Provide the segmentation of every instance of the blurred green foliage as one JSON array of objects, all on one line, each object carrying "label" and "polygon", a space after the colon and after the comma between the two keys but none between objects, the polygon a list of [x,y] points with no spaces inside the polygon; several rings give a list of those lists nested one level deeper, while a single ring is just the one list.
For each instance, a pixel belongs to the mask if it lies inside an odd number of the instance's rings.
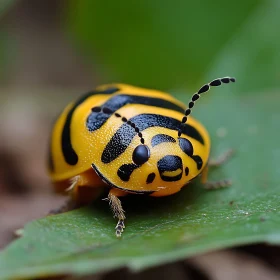
[{"label": "blurred green foliage", "polygon": [[[0,81],[3,80],[3,76],[5,75],[5,71],[8,66],[8,61],[7,57],[9,56],[9,49],[11,46],[8,34],[0,28],[0,75]],[[5,14],[16,2],[16,0],[1,0],[0,3],[0,22],[1,24],[1,19]]]},{"label": "blurred green foliage", "polygon": [[[64,29],[79,51],[86,57],[94,72],[99,72],[98,76],[103,78],[103,82],[123,82],[143,86],[168,90],[182,88],[192,91],[210,79],[226,75],[235,76],[238,82],[235,92],[244,94],[260,92],[265,89],[280,87],[280,38],[278,30],[280,23],[279,11],[280,7],[280,0],[255,0],[227,2],[220,0],[213,1],[165,0],[120,1],[86,0],[77,1],[70,0],[59,6],[64,20]],[[20,51],[19,46],[12,46],[17,42],[11,42],[10,34],[6,34],[0,27],[0,49],[1,79],[9,66],[10,50]],[[3,0],[0,4],[0,17],[4,15],[18,1],[12,0]]]},{"label": "blurred green foliage", "polygon": [[4,16],[3,15],[8,9],[12,7],[12,5],[16,3],[16,0],[1,0],[0,5],[0,16]]},{"label": "blurred green foliage", "polygon": [[247,93],[263,93],[272,89],[279,89],[280,85],[280,36],[278,30],[280,26],[280,1],[276,0],[263,1],[263,2],[250,16],[238,31],[231,39],[215,59],[208,72],[208,77],[212,77],[221,75],[229,70],[231,74],[236,76],[238,80],[237,86],[234,91],[242,94]]},{"label": "blurred green foliage", "polygon": [[279,1],[275,0],[259,1],[239,1],[229,2],[220,0],[216,1],[187,1],[183,0],[167,1],[162,0],[124,1],[82,0],[84,1],[70,1],[68,20],[71,33],[74,37],[78,46],[86,53],[91,61],[98,64],[100,70],[107,74],[107,79],[125,82],[145,86],[165,89],[197,86],[198,82],[206,82],[205,78],[211,79],[217,76],[232,75],[237,77],[239,81],[237,91],[253,91],[274,86],[280,86],[280,74],[278,65],[280,64],[280,38],[277,34],[277,29],[280,25],[279,8]]}]

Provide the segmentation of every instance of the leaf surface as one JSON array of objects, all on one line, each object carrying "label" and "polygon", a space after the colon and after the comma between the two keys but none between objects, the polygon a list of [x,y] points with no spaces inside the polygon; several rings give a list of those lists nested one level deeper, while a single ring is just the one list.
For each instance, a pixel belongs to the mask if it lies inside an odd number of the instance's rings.
[{"label": "leaf surface", "polygon": [[106,201],[97,201],[93,206],[55,216],[51,216],[32,222],[25,227],[24,236],[11,244],[0,255],[0,278],[4,279],[75,273],[93,273],[126,266],[135,271],[159,264],[172,261],[216,249],[245,244],[261,242],[280,244],[279,171],[278,164],[280,155],[278,130],[271,129],[279,124],[280,114],[278,107],[280,100],[278,92],[259,96],[253,100],[248,97],[237,98],[231,95],[224,99],[225,90],[217,89],[208,103],[201,101],[195,115],[204,122],[212,137],[213,155],[218,155],[229,148],[235,148],[236,155],[226,164],[210,173],[210,179],[232,178],[233,182],[232,188],[213,191],[205,191],[199,182],[193,183],[175,195],[163,198],[150,198],[139,196],[131,196],[122,199],[127,215],[126,229],[121,240],[114,236],[114,222]]}]

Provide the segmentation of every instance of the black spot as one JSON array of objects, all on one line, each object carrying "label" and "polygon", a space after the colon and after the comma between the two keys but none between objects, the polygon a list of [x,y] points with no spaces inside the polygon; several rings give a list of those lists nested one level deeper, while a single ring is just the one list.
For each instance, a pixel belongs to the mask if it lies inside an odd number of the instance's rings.
[{"label": "black spot", "polygon": [[[117,118],[121,117],[121,115],[117,113],[115,113],[115,115]],[[94,128],[92,131],[95,130]]]},{"label": "black spot", "polygon": [[196,155],[194,155],[190,157],[195,161],[197,165],[197,169],[200,170],[201,169],[203,165],[203,161],[200,156]]},{"label": "black spot", "polygon": [[185,175],[188,176],[189,172],[189,168],[187,166],[185,169]]},{"label": "black spot", "polygon": [[182,159],[178,156],[170,155],[166,155],[168,156],[165,156],[161,159],[157,163],[160,174],[161,173],[165,171],[175,171],[180,168],[182,168]]},{"label": "black spot", "polygon": [[193,154],[193,146],[192,144],[188,139],[184,138],[179,138],[179,145],[182,151],[189,156],[192,156]]},{"label": "black spot", "polygon": [[230,78],[231,83],[232,82],[235,82],[236,80],[236,79],[232,77],[233,78]]},{"label": "black spot", "polygon": [[230,79],[228,78],[223,78],[220,80],[224,83],[229,83],[230,81]]},{"label": "black spot", "polygon": [[196,129],[196,128],[188,124],[182,124],[179,120],[169,117],[161,115],[153,114],[140,114],[130,119],[130,121],[134,123],[136,127],[135,129],[128,125],[124,124],[118,129],[105,148],[102,154],[102,158],[101,159],[103,163],[109,163],[115,159],[123,153],[130,144],[132,140],[137,134],[140,131],[142,131],[150,127],[163,127],[174,130],[179,131],[188,136],[198,141],[202,144],[204,144],[204,141],[200,133]]},{"label": "black spot", "polygon": [[140,145],[136,147],[133,152],[132,157],[133,162],[138,165],[141,165],[148,161],[148,160],[150,156],[150,151],[148,147],[149,146],[144,145]]},{"label": "black spot", "polygon": [[127,122],[127,119],[124,117],[122,117],[122,121],[125,122]]},{"label": "black spot", "polygon": [[[182,151],[189,156],[195,161],[197,165],[197,169],[200,170],[202,168],[203,162],[200,156],[196,155],[193,155],[194,152],[192,143],[187,139],[185,138],[179,138],[179,145]],[[185,171],[186,173],[186,170]]]},{"label": "black spot", "polygon": [[209,89],[209,85],[208,84],[204,84],[206,85],[202,86],[198,92],[198,94],[200,94],[208,91]]},{"label": "black spot", "polygon": [[187,117],[185,115],[182,120],[182,123],[186,123],[187,119]]},{"label": "black spot", "polygon": [[129,181],[131,175],[133,171],[139,167],[138,165],[132,164],[125,164],[123,165],[118,169],[117,174],[121,180],[125,181],[125,182]]},{"label": "black spot", "polygon": [[178,156],[168,155],[159,160],[157,164],[161,179],[168,182],[173,181],[177,181],[181,179],[182,177],[182,171],[181,173],[177,175],[172,177],[164,175],[162,174],[166,171],[175,171],[179,169],[183,170],[182,169],[182,159]]},{"label": "black spot", "polygon": [[154,180],[156,175],[154,174],[156,173],[151,173],[147,176],[146,183],[148,184],[152,183]]},{"label": "black spot", "polygon": [[170,142],[175,143],[176,141],[173,137],[166,134],[158,134],[154,136],[153,137],[151,141],[152,148],[153,147],[159,144],[166,142]]},{"label": "black spot", "polygon": [[[130,189],[124,188],[117,186],[111,182],[105,177],[104,176],[94,164],[91,165],[91,166],[96,173],[102,180],[103,181],[111,187],[115,188],[131,193],[149,195],[155,192],[155,191],[136,190],[132,190]],[[137,166],[134,168],[137,169]]]},{"label": "black spot", "polygon": [[217,80],[213,80],[210,84],[210,86],[220,86],[221,84],[221,83],[220,79],[215,79]]}]

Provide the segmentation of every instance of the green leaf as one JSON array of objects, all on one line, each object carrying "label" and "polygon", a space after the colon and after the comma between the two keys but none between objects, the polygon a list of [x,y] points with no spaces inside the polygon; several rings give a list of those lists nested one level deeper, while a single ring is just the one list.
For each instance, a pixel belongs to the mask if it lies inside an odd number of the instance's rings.
[{"label": "green leaf", "polygon": [[92,64],[98,64],[99,71],[110,72],[110,81],[115,80],[150,87],[169,89],[185,85],[192,86],[200,80],[216,57],[236,32],[237,34],[253,11],[259,7],[262,1],[250,0],[246,1],[238,0],[231,4],[224,0],[208,1],[187,1],[183,0],[167,1],[163,0],[121,1],[83,0],[85,1],[71,1],[68,23],[68,27],[74,35],[78,45],[85,50]]},{"label": "green leaf", "polygon": [[[0,81],[5,79],[5,70],[7,66],[7,61],[8,61],[7,57],[9,57],[11,45],[11,41],[7,33],[0,29]],[[1,0],[0,3],[0,20],[13,6],[18,1],[14,0]]]},{"label": "green leaf", "polygon": [[[112,217],[107,202],[99,200],[93,206],[55,216],[51,216],[32,222],[25,227],[24,236],[11,244],[0,255],[0,279],[33,278],[41,276],[64,274],[81,274],[94,273],[126,266],[131,270],[136,271],[155,265],[173,261],[211,250],[233,246],[261,242],[280,244],[279,169],[279,125],[280,117],[279,106],[280,98],[279,91],[259,95],[255,98],[233,96],[228,93],[229,87],[224,87],[213,92],[207,103],[202,99],[194,114],[207,126],[212,138],[213,154],[216,156],[230,148],[235,148],[236,155],[226,164],[210,173],[210,180],[229,178],[233,179],[233,186],[227,189],[212,191],[205,191],[199,182],[190,185],[174,196],[162,198],[153,198],[138,196],[131,196],[122,199],[127,216],[125,233],[121,239],[117,239],[114,234],[115,221]],[[187,101],[187,98],[180,95],[181,100]]]}]

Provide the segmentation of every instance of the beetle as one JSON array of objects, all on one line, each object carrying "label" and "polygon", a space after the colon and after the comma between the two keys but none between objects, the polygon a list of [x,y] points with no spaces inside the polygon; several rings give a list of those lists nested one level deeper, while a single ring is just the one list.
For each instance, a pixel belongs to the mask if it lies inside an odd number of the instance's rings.
[{"label": "beetle", "polygon": [[[124,223],[125,215],[119,198],[128,194],[144,194],[155,197],[167,196],[179,192],[182,188],[199,175],[202,175],[202,181],[209,188],[223,187],[229,185],[229,181],[225,180],[214,183],[207,182],[207,174],[209,163],[210,139],[207,131],[201,123],[190,116],[192,110],[197,100],[212,87],[236,81],[233,77],[226,77],[216,79],[202,86],[192,97],[187,106],[167,93],[156,90],[146,89],[124,84],[113,84],[103,85],[89,92],[67,106],[55,122],[51,136],[48,167],[48,171],[56,191],[70,194],[74,202],[87,203],[96,198],[104,187],[109,187],[108,200],[114,216],[118,221],[115,228],[116,236],[120,237],[125,227]],[[222,163],[229,155],[229,153],[214,164],[215,165]]]}]

